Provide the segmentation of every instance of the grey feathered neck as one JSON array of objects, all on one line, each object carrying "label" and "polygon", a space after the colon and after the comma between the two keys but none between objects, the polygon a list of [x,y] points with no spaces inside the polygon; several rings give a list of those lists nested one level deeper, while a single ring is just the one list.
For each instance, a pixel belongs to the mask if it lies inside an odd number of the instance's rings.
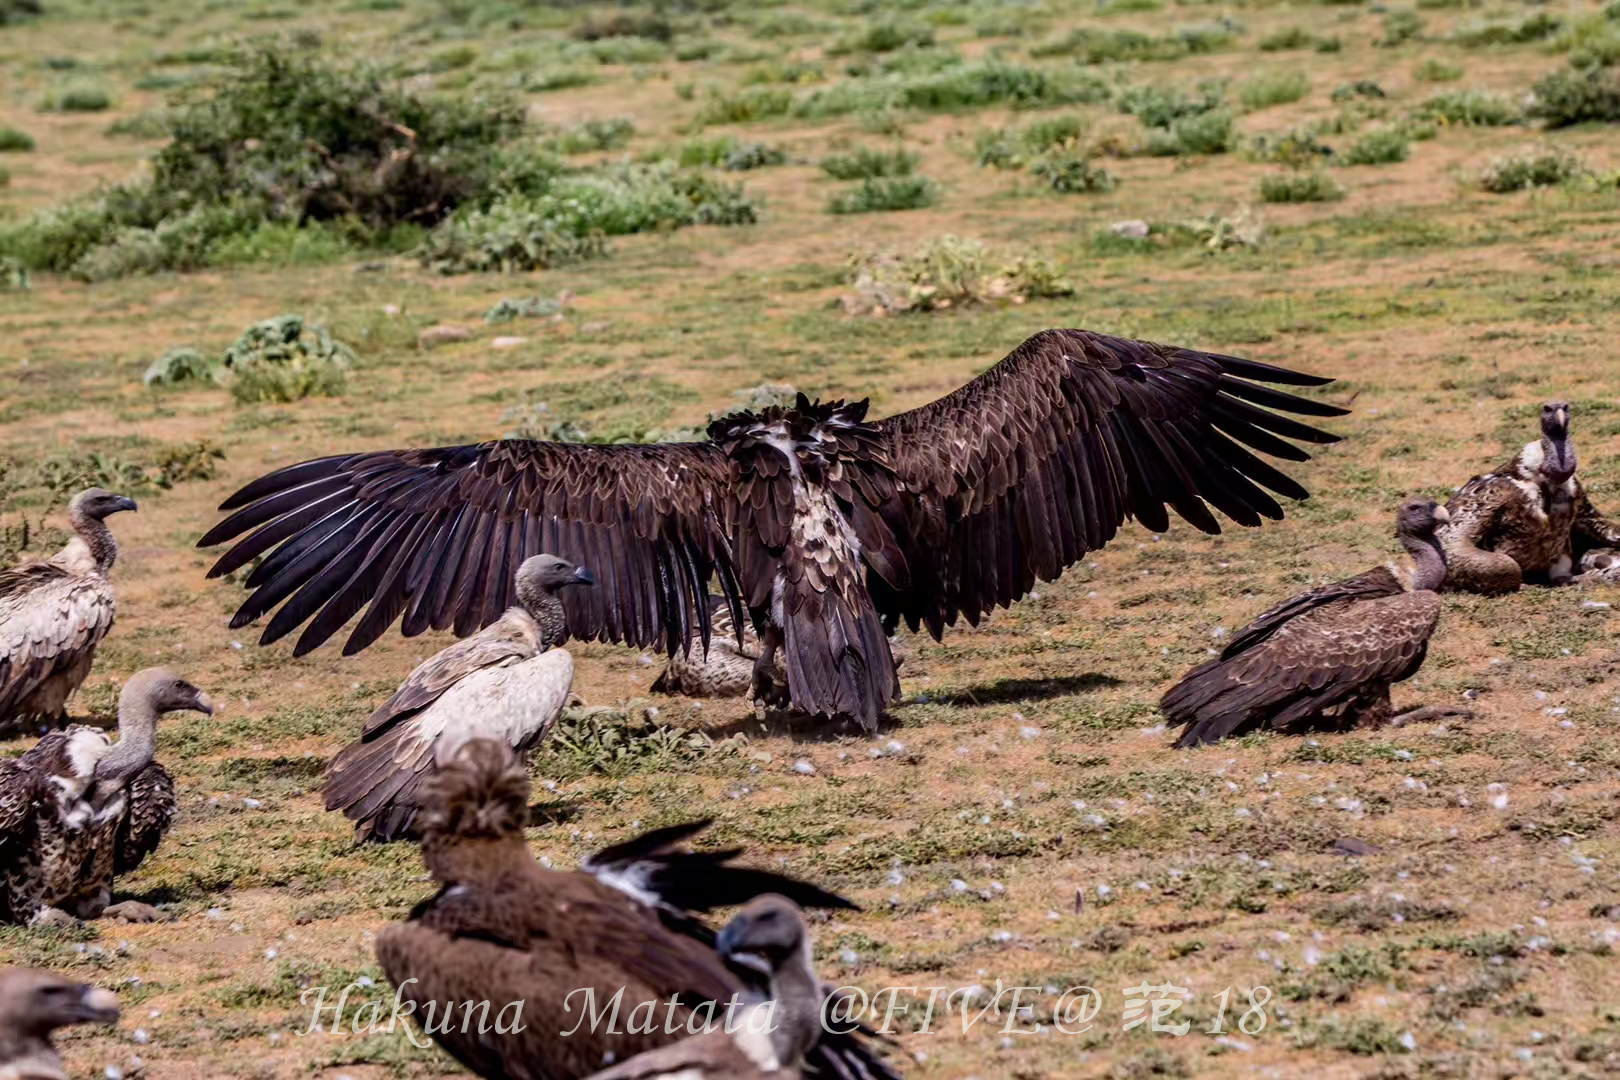
[{"label": "grey feathered neck", "polygon": [[160,711],[144,686],[131,679],[120,696],[118,712],[118,743],[96,764],[95,776],[98,782],[126,780],[151,764],[155,755],[155,734]]},{"label": "grey feathered neck", "polygon": [[1542,459],[1539,469],[1541,476],[1554,485],[1564,484],[1576,471],[1577,465],[1576,451],[1572,439],[1567,430],[1560,434],[1544,432],[1541,441]]},{"label": "grey feathered neck", "polygon": [[562,646],[567,640],[567,630],[565,610],[559,597],[546,586],[526,575],[519,574],[516,581],[516,591],[518,600],[540,628],[542,649],[547,649]]},{"label": "grey feathered neck", "polygon": [[92,517],[81,505],[71,505],[69,511],[69,521],[76,534],[86,543],[96,564],[98,572],[104,576],[108,574],[116,561],[118,546],[110,529],[102,518]]},{"label": "grey feathered neck", "polygon": [[1402,545],[1412,558],[1414,564],[1410,587],[1411,591],[1439,591],[1444,584],[1447,574],[1447,566],[1442,547],[1437,537],[1432,534],[1420,535],[1403,532],[1399,538]]}]

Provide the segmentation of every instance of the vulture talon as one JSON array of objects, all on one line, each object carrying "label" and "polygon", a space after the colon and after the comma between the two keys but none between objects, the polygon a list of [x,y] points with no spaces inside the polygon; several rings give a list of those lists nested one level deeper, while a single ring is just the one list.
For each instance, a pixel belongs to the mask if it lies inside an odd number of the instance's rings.
[{"label": "vulture talon", "polygon": [[168,921],[168,917],[156,907],[136,901],[123,901],[106,907],[102,913],[103,917],[116,919],[129,923],[142,924]]}]

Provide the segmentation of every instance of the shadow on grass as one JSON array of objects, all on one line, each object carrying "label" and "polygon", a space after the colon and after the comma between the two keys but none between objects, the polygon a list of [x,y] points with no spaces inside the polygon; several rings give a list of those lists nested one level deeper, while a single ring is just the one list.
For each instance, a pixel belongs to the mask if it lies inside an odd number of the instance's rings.
[{"label": "shadow on grass", "polygon": [[941,691],[927,695],[929,703],[959,706],[980,706],[1052,699],[1122,685],[1122,680],[1105,674],[1085,673],[1076,675],[1041,678],[1003,678],[988,683]]}]

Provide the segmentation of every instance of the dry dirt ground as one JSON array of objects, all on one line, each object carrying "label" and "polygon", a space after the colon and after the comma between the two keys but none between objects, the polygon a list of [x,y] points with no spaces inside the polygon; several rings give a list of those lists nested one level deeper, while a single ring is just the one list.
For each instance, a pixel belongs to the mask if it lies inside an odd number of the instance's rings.
[{"label": "dry dirt ground", "polygon": [[[707,840],[845,892],[865,909],[818,923],[816,957],[827,977],[871,990],[900,985],[903,1070],[915,1077],[1552,1077],[1620,1075],[1620,803],[1620,666],[1611,589],[1530,590],[1498,601],[1450,596],[1425,669],[1395,693],[1397,704],[1473,702],[1473,720],[1313,739],[1260,737],[1175,753],[1153,703],[1224,634],[1287,594],[1388,558],[1393,506],[1408,491],[1441,497],[1527,440],[1542,398],[1572,399],[1586,481],[1600,504],[1620,510],[1619,203],[1615,130],[1445,126],[1398,164],[1332,169],[1349,193],[1342,202],[1258,207],[1256,181],[1280,170],[1238,154],[1104,160],[1120,183],[1109,193],[1065,196],[974,162],[974,134],[1028,117],[991,109],[720,127],[785,147],[790,164],[734,176],[763,201],[758,225],[618,238],[608,260],[529,275],[437,278],[408,258],[278,262],[93,285],[38,274],[30,291],[0,293],[0,452],[16,462],[139,471],[170,447],[202,440],[224,452],[213,476],[139,489],[140,513],[117,518],[120,615],[75,713],[108,715],[121,679],[153,663],[174,666],[225,704],[218,717],[167,720],[158,755],[177,776],[184,807],[164,846],[119,892],[166,906],[169,923],[0,932],[0,961],[56,967],[120,991],[124,1020],[61,1040],[76,1078],[143,1059],[149,1077],[458,1076],[449,1058],[395,1036],[311,1033],[301,990],[376,979],[370,936],[429,891],[412,847],[358,848],[315,794],[325,762],[437,639],[390,636],[351,660],[331,645],[302,660],[225,626],[241,588],[203,579],[212,556],[193,548],[225,494],[272,467],[331,451],[478,440],[503,433],[510,405],[539,400],[598,434],[698,423],[746,386],[787,382],[811,393],[871,397],[878,414],[921,403],[973,376],[1038,328],[1073,325],[1232,352],[1339,377],[1321,396],[1355,409],[1331,427],[1346,438],[1293,470],[1316,494],[1280,524],[1208,538],[1179,523],[1157,537],[1137,528],[1010,610],[910,646],[902,704],[876,739],[755,721],[741,704],[650,698],[651,656],[593,644],[576,649],[578,694],[622,717],[572,722],[532,763],[542,810],[530,847],[562,866],[641,827],[712,814]],[[435,4],[120,4],[49,0],[46,18],[0,30],[0,122],[33,132],[38,150],[0,156],[13,177],[0,202],[19,215],[135,171],[154,145],[106,129],[160,103],[161,56],[257,33],[319,32],[331,50],[396,59],[470,46],[474,60],[417,81],[450,91],[500,82],[580,17],[580,10]],[[1168,30],[1228,16],[1243,28],[1223,49],[1174,61],[1097,69],[1134,85],[1299,70],[1311,85],[1302,101],[1242,113],[1242,139],[1340,115],[1336,86],[1376,79],[1392,118],[1448,86],[1519,95],[1566,58],[1545,42],[1469,49],[1452,38],[1459,27],[1553,8],[1423,8],[1419,36],[1386,48],[1386,12],[1374,6],[1167,6],[919,6],[912,14],[970,57],[998,47],[1014,58],[1078,25]],[[842,77],[823,45],[879,17],[831,3],[691,18],[743,58],[595,65],[590,85],[530,95],[540,123],[633,116],[632,154],[680,143],[704,96],[771,60],[800,58]],[[1076,286],[1073,297],[888,318],[850,317],[837,308],[847,257],[948,232],[1053,259]],[[153,393],[139,375],[168,346],[224,347],[250,322],[289,311],[327,325],[363,358],[344,397],[242,409],[217,389]],[[835,217],[817,158],[842,144],[886,145],[898,137],[942,189],[931,209]],[[1128,250],[1099,236],[1121,218],[1167,222],[1254,206],[1268,230],[1260,249],[1211,252],[1193,243]],[[1584,154],[1594,179],[1527,193],[1487,195],[1472,180],[1496,155],[1549,141]],[[1185,1036],[1125,1026],[1127,989],[1147,982],[1185,988]],[[485,327],[479,317],[500,297],[576,293],[564,320]],[[114,109],[88,115],[39,112],[41,97],[72,78],[110,87]],[[1095,987],[1103,1007],[1083,1034],[1053,1029],[1058,992]],[[1033,1013],[965,1025],[998,984],[1036,987]],[[47,516],[46,550],[63,523],[42,490],[10,490],[5,524]],[[1341,41],[1338,52],[1261,51],[1260,39],[1291,26]],[[474,340],[424,352],[417,331],[448,320],[476,328]],[[967,991],[923,1033],[916,1016],[935,986]],[[1076,108],[1096,133],[1135,125],[1105,105]],[[1428,85],[1413,75],[1426,59],[1463,67],[1459,82]]]}]

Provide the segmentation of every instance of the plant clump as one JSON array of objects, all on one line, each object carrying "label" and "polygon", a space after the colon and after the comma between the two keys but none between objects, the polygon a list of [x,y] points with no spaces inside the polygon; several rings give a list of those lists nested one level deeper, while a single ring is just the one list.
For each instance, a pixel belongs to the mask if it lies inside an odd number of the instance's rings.
[{"label": "plant clump", "polygon": [[1073,295],[1073,286],[1047,261],[1030,256],[1002,259],[977,240],[947,235],[926,241],[910,252],[885,252],[853,256],[849,264],[853,291],[840,298],[843,309],[851,315],[882,315],[945,310],[954,307],[1000,303],[1021,303],[1031,299]]},{"label": "plant clump", "polygon": [[1588,174],[1590,170],[1582,158],[1568,151],[1558,148],[1545,148],[1506,156],[1496,159],[1481,172],[1479,178],[1480,187],[1487,192],[1502,194],[1538,187],[1553,187]]}]

